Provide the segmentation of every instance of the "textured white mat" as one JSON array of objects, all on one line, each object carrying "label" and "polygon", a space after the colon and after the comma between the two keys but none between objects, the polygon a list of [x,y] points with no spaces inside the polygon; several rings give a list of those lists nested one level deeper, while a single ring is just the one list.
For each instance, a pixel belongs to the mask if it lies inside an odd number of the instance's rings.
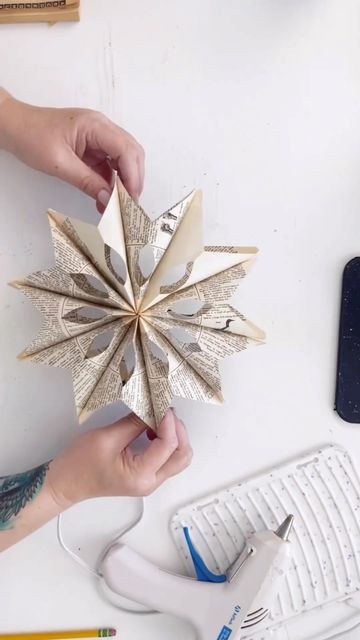
[{"label": "textured white mat", "polygon": [[[266,528],[275,529],[289,512],[295,515],[294,527],[291,537],[293,562],[269,619],[260,624],[251,637],[258,639],[273,638],[298,638],[296,619],[305,612],[318,611],[319,616],[311,615],[308,638],[330,637],[331,632],[351,624],[358,614],[356,599],[352,598],[360,588],[360,479],[349,454],[336,446],[329,446],[296,461],[274,469],[270,472],[236,484],[184,507],[175,514],[171,522],[172,533],[189,575],[194,575],[192,561],[187,548],[182,530],[184,526],[189,527],[192,540],[210,570],[223,573],[242,549],[245,539],[255,531]],[[348,598],[348,605],[334,603]],[[328,603],[332,603],[330,619]]]}]

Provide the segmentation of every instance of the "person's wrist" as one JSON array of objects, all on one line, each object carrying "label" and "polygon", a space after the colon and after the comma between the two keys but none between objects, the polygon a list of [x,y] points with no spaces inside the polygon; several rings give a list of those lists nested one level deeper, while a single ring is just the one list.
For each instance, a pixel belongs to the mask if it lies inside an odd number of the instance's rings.
[{"label": "person's wrist", "polygon": [[67,472],[68,470],[64,469],[62,455],[58,458],[56,458],[50,462],[48,472],[46,478],[45,487],[51,497],[53,502],[57,505],[59,512],[62,512],[81,500],[75,497],[76,491],[72,491],[72,484]]},{"label": "person's wrist", "polygon": [[12,97],[4,88],[0,87],[0,148],[6,148],[6,143],[8,135],[8,116],[10,103],[14,100]]},{"label": "person's wrist", "polygon": [[25,125],[24,111],[27,105],[17,100],[4,89],[0,88],[0,148],[10,152],[16,155],[16,141],[20,132],[21,132]]},{"label": "person's wrist", "polygon": [[10,94],[2,87],[0,87],[0,106],[9,96],[10,98]]}]

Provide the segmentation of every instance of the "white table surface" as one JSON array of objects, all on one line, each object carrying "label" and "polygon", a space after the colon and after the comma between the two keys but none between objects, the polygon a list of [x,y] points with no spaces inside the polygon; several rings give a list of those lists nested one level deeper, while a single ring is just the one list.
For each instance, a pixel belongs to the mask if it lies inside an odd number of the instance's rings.
[{"label": "white table surface", "polygon": [[[255,266],[241,286],[235,300],[239,309],[268,331],[268,344],[227,360],[222,365],[225,406],[217,408],[181,400],[175,405],[188,426],[195,455],[191,468],[149,498],[146,519],[128,540],[145,555],[166,568],[182,569],[166,525],[176,507],[202,494],[328,442],[342,443],[360,462],[360,427],[342,423],[333,410],[340,284],[343,265],[360,251],[360,7],[358,0],[152,0],[83,0],[81,24],[0,26],[1,84],[21,99],[42,105],[91,107],[105,112],[136,136],[147,151],[147,178],[142,204],[150,213],[159,213],[195,186],[204,189],[205,243],[256,245],[262,250]],[[40,324],[40,316],[18,292],[5,286],[8,280],[53,263],[45,211],[48,206],[92,222],[99,219],[92,202],[72,188],[29,169],[4,153],[0,153],[1,269],[1,394],[0,475],[22,470],[52,457],[80,431],[75,418],[70,375],[66,372],[17,361],[15,356],[29,341]],[[92,581],[57,546],[54,522],[0,556],[0,630],[117,625],[121,638],[179,640],[193,637],[185,623],[166,616],[143,618],[122,614],[100,599]],[[119,404],[99,413],[85,428],[115,420],[124,410]],[[118,501],[118,523],[128,518],[130,505]],[[96,520],[99,507],[96,502],[90,510]]]}]

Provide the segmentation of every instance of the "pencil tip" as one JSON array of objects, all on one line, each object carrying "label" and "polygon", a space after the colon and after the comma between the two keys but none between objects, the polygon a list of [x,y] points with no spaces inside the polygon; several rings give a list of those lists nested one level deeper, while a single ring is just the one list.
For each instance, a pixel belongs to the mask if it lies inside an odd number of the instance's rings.
[{"label": "pencil tip", "polygon": [[110,628],[109,631],[109,636],[115,636],[116,634],[116,629],[114,628]]}]

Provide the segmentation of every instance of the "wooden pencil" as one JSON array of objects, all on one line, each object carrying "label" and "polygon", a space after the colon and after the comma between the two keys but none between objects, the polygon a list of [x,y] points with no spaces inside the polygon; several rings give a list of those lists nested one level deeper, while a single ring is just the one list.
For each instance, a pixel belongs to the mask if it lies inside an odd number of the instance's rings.
[{"label": "wooden pencil", "polygon": [[113,628],[103,628],[101,629],[66,630],[62,631],[38,632],[3,634],[0,633],[0,640],[62,640],[80,638],[90,638],[94,637],[101,638],[115,636],[117,631]]}]

